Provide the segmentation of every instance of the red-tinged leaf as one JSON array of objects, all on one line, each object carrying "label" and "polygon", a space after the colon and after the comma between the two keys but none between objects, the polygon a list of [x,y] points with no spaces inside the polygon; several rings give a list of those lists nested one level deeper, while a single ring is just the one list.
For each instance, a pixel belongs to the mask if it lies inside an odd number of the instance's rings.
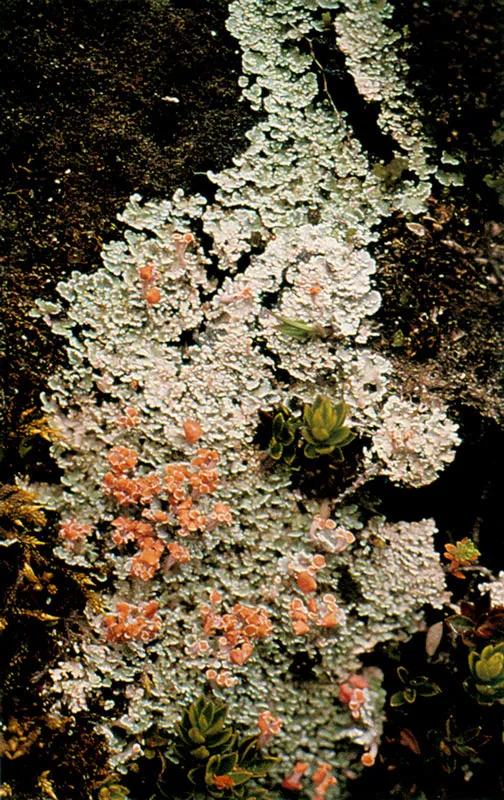
[{"label": "red-tinged leaf", "polygon": [[408,729],[402,729],[400,732],[400,744],[404,746],[409,748],[415,755],[421,755],[421,750],[417,740],[413,733]]}]

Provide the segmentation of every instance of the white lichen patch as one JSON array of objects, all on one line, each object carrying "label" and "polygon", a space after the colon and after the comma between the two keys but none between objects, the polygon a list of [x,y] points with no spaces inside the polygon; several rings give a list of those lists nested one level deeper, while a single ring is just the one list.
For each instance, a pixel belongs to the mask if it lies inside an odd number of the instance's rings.
[{"label": "white lichen patch", "polygon": [[[359,92],[367,101],[381,103],[378,124],[383,130],[390,134],[408,157],[408,167],[413,169],[423,183],[424,192],[429,193],[429,179],[436,170],[436,166],[429,163],[429,152],[433,147],[423,132],[419,109],[413,98],[413,92],[407,82],[404,63],[398,56],[398,49],[406,46],[400,32],[392,30],[391,21],[393,9],[389,3],[355,0],[348,0],[344,3],[348,10],[337,15],[335,22],[338,45],[345,54],[347,65]],[[403,211],[421,211],[411,197],[412,203],[403,205]],[[397,150],[395,157],[401,155]]]},{"label": "white lichen patch", "polygon": [[415,404],[392,395],[383,406],[381,417],[382,425],[373,437],[373,445],[378,455],[385,465],[384,474],[388,475],[393,482],[401,482],[414,487],[426,485],[435,480],[439,473],[455,457],[455,449],[460,442],[456,425],[447,417],[445,409],[440,407],[430,407],[421,402]]},{"label": "white lichen patch", "polygon": [[481,594],[490,594],[491,607],[504,606],[504,571],[500,571],[495,580],[479,584],[478,588]]}]

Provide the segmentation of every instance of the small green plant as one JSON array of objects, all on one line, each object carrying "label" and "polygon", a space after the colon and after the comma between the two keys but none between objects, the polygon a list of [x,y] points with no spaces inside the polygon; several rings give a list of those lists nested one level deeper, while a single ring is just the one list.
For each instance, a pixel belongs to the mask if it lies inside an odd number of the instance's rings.
[{"label": "small green plant", "polygon": [[443,769],[450,774],[456,771],[462,763],[478,756],[480,748],[486,744],[492,737],[483,734],[481,727],[470,728],[462,731],[457,729],[453,718],[451,715],[446,721],[444,733],[439,745]]},{"label": "small green plant", "polygon": [[355,437],[348,427],[344,427],[343,423],[348,411],[347,405],[342,401],[333,405],[329,398],[319,395],[312,404],[305,404],[303,412],[304,425],[301,429],[301,434],[305,441],[304,454],[306,458],[313,459],[323,455],[333,454],[337,460],[342,461],[343,457],[341,449],[350,443]]},{"label": "small green plant", "polygon": [[300,423],[295,419],[287,408],[281,406],[273,418],[271,441],[269,443],[269,449],[271,456],[274,460],[284,460],[286,464],[291,465],[295,459],[297,446],[297,433]]},{"label": "small green plant", "polygon": [[182,796],[188,800],[228,797],[250,800],[265,796],[265,790],[257,787],[254,780],[265,776],[278,759],[262,754],[258,734],[241,739],[232,724],[226,724],[227,705],[202,696],[197,701],[192,703],[184,710],[181,720],[175,724],[176,737],[170,759],[182,773]]},{"label": "small green plant", "polygon": [[440,694],[441,690],[439,686],[431,681],[425,676],[418,676],[410,679],[408,670],[405,667],[401,666],[397,668],[397,674],[404,687],[390,697],[390,705],[393,707],[398,707],[406,703],[413,704],[416,700],[418,696],[425,697],[431,697]]},{"label": "small green plant", "polygon": [[491,705],[496,701],[504,700],[504,640],[497,645],[488,644],[479,654],[475,649],[470,652],[468,658],[471,678],[467,683],[467,688],[481,705]]},{"label": "small green plant", "polygon": [[466,576],[458,569],[461,567],[470,566],[476,562],[481,554],[475,546],[473,541],[469,537],[465,537],[461,540],[457,541],[455,545],[450,543],[445,545],[445,550],[444,557],[450,561],[449,569],[452,575],[458,578],[465,579]]}]

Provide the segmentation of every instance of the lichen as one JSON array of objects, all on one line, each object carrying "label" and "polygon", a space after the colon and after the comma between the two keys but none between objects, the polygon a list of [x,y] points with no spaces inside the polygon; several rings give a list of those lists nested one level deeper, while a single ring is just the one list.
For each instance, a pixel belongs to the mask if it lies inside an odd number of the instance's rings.
[{"label": "lichen", "polygon": [[445,465],[453,461],[456,446],[460,443],[456,425],[448,418],[444,409],[439,407],[430,407],[423,402],[416,403],[408,402],[392,395],[385,404],[382,410],[382,426],[373,438],[373,445],[378,455],[386,466],[383,472],[389,476],[393,482],[402,482],[408,485],[418,487],[433,482]]},{"label": "lichen", "polygon": [[[426,138],[410,121],[412,111],[397,104],[397,76],[402,69],[384,21],[365,34],[376,39],[372,51],[387,132],[407,151],[418,181],[388,182],[377,173],[345,118],[328,103],[315,103],[317,86],[310,59],[296,45],[320,24],[314,12],[320,7],[339,8],[340,2],[235,0],[227,24],[243,50],[243,96],[264,114],[248,135],[250,145],[231,168],[211,177],[217,188],[214,202],[176,192],[171,201],[142,203],[135,194],[120,218],[128,227],[124,240],[104,246],[102,267],[89,276],[76,273],[59,286],[60,304],[39,303],[39,312],[67,342],[68,365],[51,379],[43,407],[62,435],[51,447],[62,471],[61,488],[41,487],[46,504],[63,512],[65,524],[87,526],[77,541],[63,535],[58,555],[87,569],[98,583],[108,578],[102,597],[106,615],[88,607],[74,655],[52,669],[51,697],[56,706],[77,712],[106,689],[121,702],[121,713],[110,698],[101,705],[99,728],[107,738],[114,765],[124,772],[130,759],[142,752],[142,736],[154,723],[170,728],[184,707],[208,685],[229,703],[231,714],[250,726],[266,710],[284,721],[275,741],[285,776],[296,760],[330,762],[340,782],[331,791],[344,793],[345,773],[365,751],[364,764],[374,761],[382,730],[384,694],[376,673],[357,717],[340,698],[341,685],[362,667],[361,658],[380,642],[405,638],[420,627],[425,603],[439,607],[449,598],[433,543],[434,521],[389,523],[380,517],[365,518],[356,507],[335,501],[331,514],[320,514],[322,497],[297,503],[288,468],[268,471],[254,442],[260,412],[289,402],[312,403],[320,392],[336,405],[343,397],[349,408],[348,426],[371,445],[364,450],[361,476],[382,474],[416,487],[431,482],[452,456],[459,439],[440,399],[406,400],[391,363],[371,349],[373,318],[381,299],[371,284],[375,266],[367,247],[376,237],[376,223],[394,210],[417,211],[430,191]],[[188,469],[196,450],[187,433],[187,419],[196,427],[199,446],[220,454],[218,500],[231,510],[227,524],[178,527],[177,504],[167,489],[143,493],[109,475],[111,451],[125,459],[122,479],[141,481],[175,467]],[[358,35],[365,20],[387,19],[391,6],[382,3],[336,15],[337,29],[355,75],[365,75]],[[329,336],[298,342],[281,335],[277,315],[325,327]],[[310,535],[317,515],[345,531],[337,538]],[[121,525],[133,537],[122,551],[112,533],[120,515],[135,521]],[[131,569],[138,551],[147,552],[148,575]],[[157,528],[147,545],[138,525],[144,519]],[[311,664],[308,676],[298,677],[296,665],[301,657]],[[351,597],[339,587],[345,575],[355,586]],[[155,624],[145,623],[156,601]],[[194,484],[183,497],[195,501]]]}]

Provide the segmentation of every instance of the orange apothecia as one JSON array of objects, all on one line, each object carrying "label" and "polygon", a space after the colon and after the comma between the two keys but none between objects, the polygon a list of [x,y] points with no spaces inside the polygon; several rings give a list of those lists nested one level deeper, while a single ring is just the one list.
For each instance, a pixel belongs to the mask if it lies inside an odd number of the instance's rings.
[{"label": "orange apothecia", "polygon": [[132,577],[142,580],[148,580],[152,578],[159,568],[161,556],[166,546],[158,539],[147,537],[139,540],[140,551],[133,559],[131,565],[130,573]]},{"label": "orange apothecia", "polygon": [[214,783],[217,789],[222,790],[220,789],[225,789],[233,787],[236,785],[234,780],[230,777],[226,775],[214,775],[213,778]]},{"label": "orange apothecia", "polygon": [[106,494],[113,496],[119,505],[135,505],[139,504],[146,505],[150,503],[153,497],[159,493],[161,486],[159,479],[154,475],[139,477],[134,479],[123,476],[114,475],[113,473],[107,473],[104,478],[103,485],[103,489]]},{"label": "orange apothecia", "polygon": [[157,271],[152,261],[143,267],[139,268],[138,272],[141,279],[143,281],[149,282],[155,280],[158,275]]},{"label": "orange apothecia", "polygon": [[[121,506],[145,506],[141,511],[142,520],[121,516],[117,517],[112,524],[114,531],[112,538],[116,546],[125,547],[131,542],[137,542],[140,551],[131,559],[130,575],[135,579],[150,580],[160,567],[163,553],[169,551],[163,566],[167,570],[190,561],[190,551],[177,542],[166,543],[167,529],[180,536],[186,537],[213,530],[219,525],[231,525],[231,510],[226,504],[217,502],[208,515],[203,514],[198,504],[204,496],[214,494],[219,482],[217,468],[219,457],[215,451],[200,447],[189,465],[181,463],[171,464],[166,467],[164,483],[154,473],[136,477],[134,472],[139,460],[139,455],[135,450],[122,446],[114,446],[108,454],[107,458],[112,470],[104,475],[103,490]],[[248,648],[244,647],[234,658],[245,660],[248,656]],[[164,526],[160,538],[158,534],[158,526]],[[155,498],[154,508],[149,506]]]},{"label": "orange apothecia", "polygon": [[205,674],[206,677],[213,689],[216,687],[223,688],[221,687],[230,688],[234,686],[238,683],[238,678],[232,676],[229,670],[223,669],[218,672],[213,669],[208,669]]},{"label": "orange apothecia", "polygon": [[[203,627],[203,632],[210,640],[213,656],[220,661],[228,661],[238,666],[243,666],[253,653],[253,643],[262,638],[269,636],[272,631],[272,625],[266,610],[259,607],[248,606],[239,603],[234,605],[229,613],[216,613],[222,598],[218,592],[213,589],[210,595],[210,605],[203,605],[199,608],[202,617]],[[217,639],[211,638],[217,636]]]},{"label": "orange apothecia", "polygon": [[378,751],[378,744],[374,741],[369,748],[369,750],[363,753],[360,760],[363,766],[368,767],[373,766],[376,760],[376,756]]},{"label": "orange apothecia", "polygon": [[160,303],[161,299],[161,293],[157,287],[152,287],[145,292],[145,298],[146,302],[150,305],[155,305]]},{"label": "orange apothecia", "polygon": [[283,569],[287,569],[290,575],[295,577],[299,589],[305,594],[309,594],[317,590],[317,583],[315,578],[318,571],[322,569],[327,565],[324,556],[320,554],[311,555],[305,552],[299,552],[294,555],[283,558]]},{"label": "orange apothecia", "polygon": [[132,449],[119,445],[113,447],[108,454],[107,459],[112,469],[113,475],[123,475],[133,470],[136,466],[138,462],[139,456],[138,452]]},{"label": "orange apothecia", "polygon": [[280,718],[275,718],[270,711],[264,711],[259,714],[257,724],[260,730],[259,745],[262,747],[267,746],[271,739],[280,732],[282,722]]},{"label": "orange apothecia", "polygon": [[300,589],[304,594],[308,594],[314,592],[317,588],[317,584],[315,578],[307,571],[303,571],[298,574],[297,579],[297,584]]},{"label": "orange apothecia", "polygon": [[60,537],[72,543],[83,541],[87,535],[91,532],[93,526],[78,523],[75,519],[73,519],[61,523],[59,533]]},{"label": "orange apothecia", "polygon": [[190,419],[186,419],[183,424],[184,433],[186,440],[190,445],[194,444],[202,438],[203,434],[203,430],[200,424],[196,420]]},{"label": "orange apothecia", "polygon": [[214,469],[218,464],[220,459],[218,454],[216,451],[205,448],[198,449],[195,457],[190,461],[191,465],[203,469]]},{"label": "orange apothecia", "polygon": [[130,541],[140,540],[145,537],[153,536],[154,530],[151,524],[125,517],[119,517],[113,520],[112,525],[116,529],[113,535],[114,544],[123,545]]},{"label": "orange apothecia", "polygon": [[367,689],[370,687],[367,681],[363,676],[355,675],[351,675],[346,682],[340,686],[339,697],[340,702],[348,704],[350,710],[353,718],[358,719],[361,715],[361,709],[368,698]]},{"label": "orange apothecia", "polygon": [[314,798],[318,799],[324,798],[329,788],[337,783],[337,779],[333,776],[329,774],[331,772],[332,768],[330,764],[326,762],[321,762],[313,774],[312,779],[314,786]]},{"label": "orange apothecia", "polygon": [[176,514],[180,527],[178,533],[182,536],[187,536],[198,531],[202,532],[206,530],[206,517],[197,510],[193,505],[193,500],[189,497],[182,501],[177,507]]},{"label": "orange apothecia", "polygon": [[326,518],[320,515],[315,515],[309,533],[310,539],[316,544],[318,548],[328,553],[334,554],[343,552],[347,547],[355,541],[355,536],[350,532],[340,526],[338,527],[336,522],[330,518]]},{"label": "orange apothecia", "polygon": [[140,417],[138,413],[135,409],[131,407],[127,407],[123,415],[118,418],[117,423],[118,427],[126,429],[131,429],[137,427],[140,423]]},{"label": "orange apothecia", "polygon": [[293,631],[297,635],[302,635],[310,633],[313,624],[318,627],[332,629],[341,623],[343,619],[343,613],[336,603],[335,597],[331,594],[324,594],[321,600],[317,601],[315,597],[310,597],[306,605],[300,598],[296,598],[291,601],[289,605],[289,610]]},{"label": "orange apothecia", "polygon": [[221,502],[217,502],[213,510],[207,518],[207,530],[210,531],[214,529],[218,525],[226,525],[228,526],[232,524],[232,515],[229,506]]},{"label": "orange apothecia", "polygon": [[160,278],[160,274],[156,269],[154,264],[151,262],[138,269],[138,274],[141,281],[142,293],[148,305],[157,305],[161,300],[161,293],[155,284]]},{"label": "orange apothecia", "polygon": [[161,628],[161,619],[156,613],[159,608],[159,603],[155,599],[145,603],[140,603],[138,607],[124,601],[116,602],[116,612],[105,616],[103,621],[106,629],[106,639],[112,643],[122,643],[133,640],[140,641],[146,643],[157,637]]},{"label": "orange apothecia", "polygon": [[175,564],[179,563],[180,564],[187,563],[190,559],[190,553],[188,549],[177,542],[172,542],[168,544],[169,556],[164,565],[165,569],[168,569]]},{"label": "orange apothecia", "polygon": [[189,477],[191,473],[186,466],[179,464],[171,464],[166,467],[165,475],[164,488],[167,494],[170,504],[175,505],[186,499],[186,492],[184,486],[185,482]]},{"label": "orange apothecia", "polygon": [[188,232],[184,234],[176,233],[172,234],[172,239],[175,245],[178,265],[184,268],[185,264],[185,255],[187,248],[191,245],[195,244],[195,239],[192,233]]},{"label": "orange apothecia", "polygon": [[307,762],[296,762],[292,771],[289,775],[285,777],[282,783],[282,788],[292,791],[301,791],[303,787],[301,780],[308,770],[309,766]]}]

